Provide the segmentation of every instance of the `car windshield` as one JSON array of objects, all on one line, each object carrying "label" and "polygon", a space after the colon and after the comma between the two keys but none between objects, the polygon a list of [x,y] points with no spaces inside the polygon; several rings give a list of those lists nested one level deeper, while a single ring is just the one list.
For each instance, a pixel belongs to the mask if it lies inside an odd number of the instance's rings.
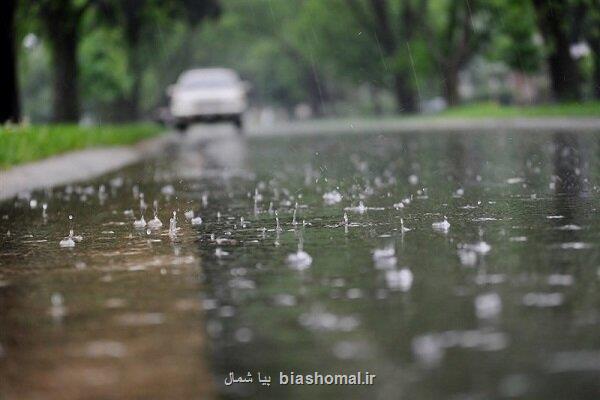
[{"label": "car windshield", "polygon": [[180,79],[180,86],[184,88],[196,89],[197,88],[213,88],[234,86],[237,81],[236,77],[234,75],[226,73],[193,73],[195,74],[185,75]]}]

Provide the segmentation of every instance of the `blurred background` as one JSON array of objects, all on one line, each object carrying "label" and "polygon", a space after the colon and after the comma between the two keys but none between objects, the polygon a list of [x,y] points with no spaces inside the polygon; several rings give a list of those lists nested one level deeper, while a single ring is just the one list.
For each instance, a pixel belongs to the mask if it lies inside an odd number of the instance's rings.
[{"label": "blurred background", "polygon": [[277,120],[316,118],[326,116],[363,116],[408,113],[431,113],[464,104],[534,105],[552,102],[591,102],[600,98],[600,0],[185,0],[3,0],[0,6],[1,86],[0,120],[4,121],[110,123],[156,118],[159,109],[167,104],[166,90],[183,70],[194,67],[221,66],[237,69],[243,79],[251,83],[249,119],[262,124]]}]

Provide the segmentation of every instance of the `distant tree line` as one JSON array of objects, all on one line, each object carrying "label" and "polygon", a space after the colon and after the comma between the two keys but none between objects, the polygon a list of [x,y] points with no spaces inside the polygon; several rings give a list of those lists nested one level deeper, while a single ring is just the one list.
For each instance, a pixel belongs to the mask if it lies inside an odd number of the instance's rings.
[{"label": "distant tree line", "polygon": [[127,120],[139,118],[140,81],[143,73],[142,52],[150,50],[152,45],[142,49],[142,40],[155,39],[148,36],[144,38],[150,26],[162,24],[166,25],[173,21],[184,21],[193,25],[205,18],[218,16],[220,9],[217,0],[6,0],[0,6],[0,14],[5,20],[1,27],[7,31],[2,33],[1,53],[8,55],[2,63],[9,73],[3,75],[7,81],[2,88],[6,85],[7,103],[0,111],[0,120],[18,121],[20,117],[18,98],[16,69],[18,53],[15,49],[19,21],[24,27],[35,30],[45,39],[50,55],[50,62],[52,74],[52,117],[55,122],[77,122],[81,115],[80,104],[80,61],[79,52],[82,39],[92,29],[104,26],[117,26],[120,30],[120,45],[124,47],[127,60],[127,74],[130,78],[131,82],[127,90],[115,102]]},{"label": "distant tree line", "polygon": [[[0,121],[19,121],[24,107],[45,83],[38,66],[20,67],[28,56],[21,45],[24,37],[33,32],[40,38],[47,58],[51,97],[51,119],[58,122],[78,121],[86,109],[114,120],[137,119],[162,102],[164,89],[182,69],[197,65],[224,65],[236,68],[254,83],[254,100],[289,107],[302,102],[308,103],[316,115],[328,113],[327,107],[338,98],[355,96],[358,86],[367,86],[372,94],[384,92],[393,95],[398,112],[417,112],[424,98],[432,93],[440,93],[450,106],[460,103],[459,88],[460,74],[477,58],[500,62],[512,69],[528,74],[547,71],[553,99],[557,101],[576,101],[586,98],[600,99],[600,0],[293,0],[3,0],[0,5]],[[573,52],[573,45],[583,43],[590,53],[582,57]],[[373,95],[373,105],[378,108],[378,97]],[[20,100],[19,92],[27,94]]]},{"label": "distant tree line", "polygon": [[[335,71],[359,82],[379,71],[384,80],[372,80],[376,86],[394,89],[400,111],[413,112],[417,110],[420,81],[436,80],[440,82],[440,90],[449,106],[459,103],[458,89],[459,73],[477,56],[499,60],[516,70],[528,73],[548,68],[553,98],[557,101],[581,101],[584,82],[581,63],[571,53],[571,45],[586,41],[591,51],[593,73],[591,81],[593,96],[600,99],[600,56],[598,42],[600,31],[600,0],[333,0],[325,2],[309,0],[311,26],[325,39],[318,44],[321,55],[333,65]],[[541,44],[535,43],[541,37]]]}]

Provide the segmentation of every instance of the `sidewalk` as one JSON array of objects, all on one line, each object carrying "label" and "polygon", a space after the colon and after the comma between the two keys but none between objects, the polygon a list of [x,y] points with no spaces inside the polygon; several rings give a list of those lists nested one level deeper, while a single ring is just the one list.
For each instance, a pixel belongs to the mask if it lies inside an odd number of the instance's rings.
[{"label": "sidewalk", "polygon": [[0,171],[0,201],[10,198],[21,192],[52,187],[89,179],[108,172],[113,171],[140,160],[155,153],[161,149],[169,142],[173,140],[173,135],[163,135],[155,138],[146,140],[132,146],[128,146],[101,148],[94,148],[67,153],[31,163],[17,166],[5,171]]}]

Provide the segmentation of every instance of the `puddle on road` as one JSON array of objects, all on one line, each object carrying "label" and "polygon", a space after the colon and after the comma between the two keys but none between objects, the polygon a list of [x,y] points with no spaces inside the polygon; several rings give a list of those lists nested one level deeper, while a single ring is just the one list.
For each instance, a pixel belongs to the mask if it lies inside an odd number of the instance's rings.
[{"label": "puddle on road", "polygon": [[[45,398],[245,398],[349,398],[407,396],[413,399],[444,398],[592,398],[598,391],[600,268],[598,202],[600,135],[500,133],[496,135],[342,135],[248,139],[228,136],[207,141],[198,148],[185,144],[157,158],[90,182],[22,196],[0,204],[0,354],[1,394],[7,398],[35,398],[46,392]],[[365,370],[378,375],[373,386],[297,386],[223,385],[230,371],[240,374],[262,372],[277,380],[280,372],[352,373]],[[82,239],[61,247],[70,229]],[[163,225],[133,226],[143,216],[146,223],[157,218]]]}]

